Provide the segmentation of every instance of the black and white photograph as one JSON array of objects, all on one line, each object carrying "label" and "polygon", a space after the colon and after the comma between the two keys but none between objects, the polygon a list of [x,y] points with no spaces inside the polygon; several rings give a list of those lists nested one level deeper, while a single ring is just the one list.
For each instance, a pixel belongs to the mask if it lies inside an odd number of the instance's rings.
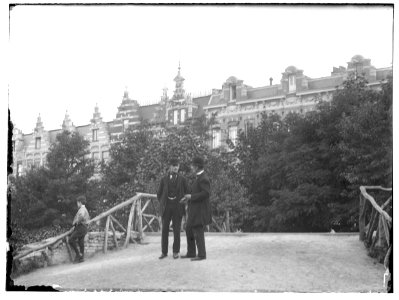
[{"label": "black and white photograph", "polygon": [[7,55],[6,104],[3,116],[8,118],[8,133],[3,159],[7,161],[7,176],[3,191],[8,196],[4,214],[6,249],[6,291],[119,292],[150,292],[159,297],[161,292],[198,293],[240,295],[298,293],[394,293],[393,202],[394,129],[393,109],[394,69],[394,3],[231,3],[165,3],[40,1],[8,2]]}]

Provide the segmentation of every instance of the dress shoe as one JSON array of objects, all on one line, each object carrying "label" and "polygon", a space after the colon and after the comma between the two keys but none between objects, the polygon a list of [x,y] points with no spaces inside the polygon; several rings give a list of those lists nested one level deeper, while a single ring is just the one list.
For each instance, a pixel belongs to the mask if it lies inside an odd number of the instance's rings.
[{"label": "dress shoe", "polygon": [[179,257],[179,253],[173,253],[173,257],[174,259],[178,259]]},{"label": "dress shoe", "polygon": [[207,258],[205,257],[194,257],[196,258],[191,258],[191,261],[197,261],[204,260]]},{"label": "dress shoe", "polygon": [[182,256],[179,257],[183,259],[190,258],[194,258],[195,256],[186,255],[182,255]]},{"label": "dress shoe", "polygon": [[159,258],[159,259],[163,259],[167,257],[167,254],[162,254]]}]

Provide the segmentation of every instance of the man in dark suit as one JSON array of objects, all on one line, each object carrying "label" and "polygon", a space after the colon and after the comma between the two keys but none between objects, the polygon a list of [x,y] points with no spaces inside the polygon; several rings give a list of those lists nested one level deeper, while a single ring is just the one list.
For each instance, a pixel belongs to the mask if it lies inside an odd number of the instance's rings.
[{"label": "man in dark suit", "polygon": [[[208,177],[204,172],[204,160],[200,157],[194,157],[192,164],[192,169],[196,174],[196,179],[193,183],[191,189],[191,194],[186,194],[181,201],[183,203],[188,203],[188,215],[186,227],[187,247],[187,254],[180,258],[191,258],[191,261],[206,260],[206,255],[204,231],[205,226],[211,223],[210,192],[210,181]],[[196,247],[198,250],[198,256],[196,256]]]},{"label": "man in dark suit", "polygon": [[171,220],[173,225],[174,240],[173,245],[173,256],[175,259],[179,257],[180,247],[180,234],[182,218],[185,213],[185,205],[178,202],[188,191],[188,186],[186,178],[179,174],[179,163],[176,158],[172,158],[169,163],[170,165],[168,174],[162,178],[157,193],[157,197],[160,203],[160,214],[162,218],[162,232],[161,247],[162,253],[159,259],[167,258],[168,250],[169,228]]}]

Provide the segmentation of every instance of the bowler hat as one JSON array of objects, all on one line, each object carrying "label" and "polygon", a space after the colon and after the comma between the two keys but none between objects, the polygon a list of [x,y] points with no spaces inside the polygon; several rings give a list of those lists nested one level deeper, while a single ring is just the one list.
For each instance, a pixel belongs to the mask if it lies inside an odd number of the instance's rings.
[{"label": "bowler hat", "polygon": [[179,165],[179,160],[176,158],[174,157],[170,159],[169,162],[170,165],[175,166]]}]

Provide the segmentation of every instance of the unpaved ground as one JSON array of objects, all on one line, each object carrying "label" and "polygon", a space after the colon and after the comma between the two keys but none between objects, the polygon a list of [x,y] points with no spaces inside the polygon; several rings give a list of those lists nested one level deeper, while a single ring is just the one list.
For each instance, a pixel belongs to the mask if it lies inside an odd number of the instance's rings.
[{"label": "unpaved ground", "polygon": [[[324,234],[282,234],[266,233],[262,234],[206,234],[207,260],[195,262],[185,259],[174,260],[170,254],[165,260],[159,260],[160,250],[160,235],[146,236],[147,245],[131,245],[126,249],[110,252],[105,255],[99,254],[83,263],[55,266],[41,269],[20,277],[13,282],[17,285],[31,286],[36,285],[58,285],[61,290],[97,290],[194,291],[231,292],[235,291],[286,292],[386,292],[382,286],[384,267],[367,256],[364,246],[358,239],[358,235]],[[182,255],[186,252],[185,236],[182,232]]]}]

